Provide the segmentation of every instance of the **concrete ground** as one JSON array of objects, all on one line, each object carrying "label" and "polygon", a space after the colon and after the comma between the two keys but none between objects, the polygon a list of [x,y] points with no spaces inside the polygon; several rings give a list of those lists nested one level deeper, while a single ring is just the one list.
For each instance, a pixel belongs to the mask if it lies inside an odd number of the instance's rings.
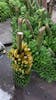
[{"label": "concrete ground", "polygon": [[[1,56],[0,54],[0,100],[52,100],[56,100],[56,82],[49,84],[51,83],[48,83],[45,81],[39,78],[36,73],[33,73],[31,79],[30,83],[29,84],[25,89],[19,88],[15,88],[13,81],[13,77],[11,68],[10,64],[10,60],[8,59],[7,55],[3,55]],[[7,21],[3,23],[0,23],[0,41],[4,44],[12,43],[12,41],[11,36],[12,38],[11,30],[10,21]],[[56,24],[56,11],[54,10],[52,14],[52,19]],[[7,51],[9,48],[10,47],[7,47]],[[9,96],[9,99],[8,98]],[[6,98],[8,99],[5,99]]]},{"label": "concrete ground", "polygon": [[10,22],[10,20],[5,21],[7,22],[0,23],[0,40],[3,44],[7,44],[12,43],[12,36],[11,31],[12,33]]},{"label": "concrete ground", "polygon": [[[12,99],[11,100],[56,100],[56,83],[55,82],[51,84],[46,82],[46,81],[43,80],[38,77],[36,73],[33,73],[31,79],[30,83],[29,84],[25,89],[19,88],[15,88],[13,81],[13,77],[11,68],[10,64],[10,60],[8,59],[6,55],[5,55],[1,57],[0,58],[0,89],[1,89],[7,93],[11,96],[12,96]],[[4,98],[3,100],[5,100]],[[7,99],[9,100],[11,99]]]}]

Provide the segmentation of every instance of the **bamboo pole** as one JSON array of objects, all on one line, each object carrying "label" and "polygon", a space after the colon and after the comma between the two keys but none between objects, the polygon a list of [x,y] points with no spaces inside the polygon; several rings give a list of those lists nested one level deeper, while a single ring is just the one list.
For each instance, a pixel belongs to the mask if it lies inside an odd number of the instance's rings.
[{"label": "bamboo pole", "polygon": [[52,14],[53,4],[53,0],[51,0],[49,4],[49,14],[51,15]]},{"label": "bamboo pole", "polygon": [[38,37],[37,40],[37,47],[39,51],[40,46],[41,48],[43,37],[45,30],[46,27],[44,26],[40,28],[39,31]]},{"label": "bamboo pole", "polygon": [[47,11],[47,0],[42,0],[42,5]]},{"label": "bamboo pole", "polygon": [[24,24],[24,21],[32,34],[32,38],[34,38],[34,33],[33,28],[29,20],[28,19],[24,19],[23,22]]},{"label": "bamboo pole", "polygon": [[51,36],[52,34],[52,32],[48,24],[46,24],[46,29],[49,34],[47,35]]},{"label": "bamboo pole", "polygon": [[38,0],[38,3],[41,7],[42,5],[42,0]]},{"label": "bamboo pole", "polygon": [[22,49],[22,44],[23,36],[23,32],[17,32],[17,48],[20,53],[21,53]]},{"label": "bamboo pole", "polygon": [[39,31],[39,35],[41,35],[45,30],[45,26],[44,26],[40,28]]},{"label": "bamboo pole", "polygon": [[21,32],[22,30],[22,24],[23,18],[18,18],[18,27]]}]

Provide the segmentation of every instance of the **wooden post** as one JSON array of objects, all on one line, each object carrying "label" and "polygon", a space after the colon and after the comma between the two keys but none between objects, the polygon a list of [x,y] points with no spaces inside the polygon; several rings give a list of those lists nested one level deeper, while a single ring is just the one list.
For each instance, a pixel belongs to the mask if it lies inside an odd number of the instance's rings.
[{"label": "wooden post", "polygon": [[53,7],[52,2],[50,2],[49,7],[49,13],[51,16],[52,12],[52,5]]},{"label": "wooden post", "polygon": [[37,40],[37,47],[39,51],[40,46],[41,48],[43,37],[45,30],[46,27],[44,26],[40,28],[39,31],[38,37]]},{"label": "wooden post", "polygon": [[21,31],[22,29],[22,24],[23,18],[18,18],[18,26]]},{"label": "wooden post", "polygon": [[45,26],[42,26],[39,30],[40,35],[42,33],[43,33],[44,30],[45,32]]},{"label": "wooden post", "polygon": [[17,48],[20,53],[22,49],[22,42],[23,36],[23,32],[17,32]]},{"label": "wooden post", "polygon": [[24,19],[23,22],[24,24],[24,21],[32,34],[32,38],[34,38],[34,33],[33,28],[29,20],[28,19]]},{"label": "wooden post", "polygon": [[48,24],[46,24],[46,29],[49,34],[47,35],[51,36],[52,34],[52,32]]},{"label": "wooden post", "polygon": [[38,0],[38,3],[41,7],[42,5],[42,0]]},{"label": "wooden post", "polygon": [[47,11],[47,0],[42,0],[42,5]]},{"label": "wooden post", "polygon": [[50,0],[47,0],[47,10],[49,13],[49,8]]}]

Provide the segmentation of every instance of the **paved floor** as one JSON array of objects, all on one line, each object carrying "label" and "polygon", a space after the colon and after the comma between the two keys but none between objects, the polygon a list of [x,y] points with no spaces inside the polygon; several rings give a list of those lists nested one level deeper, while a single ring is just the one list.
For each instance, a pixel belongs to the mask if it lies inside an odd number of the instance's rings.
[{"label": "paved floor", "polygon": [[2,23],[0,23],[0,40],[3,44],[7,44],[12,42],[12,36],[11,32],[12,30],[11,29],[10,20],[7,21]]},{"label": "paved floor", "polygon": [[14,88],[12,76],[12,72],[10,66],[10,62],[5,54],[4,56],[0,56],[0,89],[1,89],[10,94],[11,96],[13,94]]},{"label": "paved floor", "polygon": [[10,100],[11,99],[11,95],[1,89],[0,90],[0,100]]},{"label": "paved floor", "polygon": [[0,58],[0,88],[11,95],[12,95],[12,100],[56,100],[56,83],[55,82],[51,84],[44,81],[37,76],[37,74],[33,73],[31,79],[30,83],[29,84],[25,89],[19,88],[17,88],[15,89],[13,81],[13,77],[11,68],[10,64],[10,60],[8,59],[6,55],[5,55],[1,57]]}]

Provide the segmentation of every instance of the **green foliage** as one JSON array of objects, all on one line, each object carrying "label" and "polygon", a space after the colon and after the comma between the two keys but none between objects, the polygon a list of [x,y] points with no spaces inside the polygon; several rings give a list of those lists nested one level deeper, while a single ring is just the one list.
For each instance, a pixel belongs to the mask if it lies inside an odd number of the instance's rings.
[{"label": "green foliage", "polygon": [[14,1],[16,0],[9,0],[9,5],[12,7],[18,7],[18,9],[21,5],[20,1],[18,0]]},{"label": "green foliage", "polygon": [[[50,53],[49,49],[45,48],[47,47],[41,46],[41,47],[39,51],[38,52],[37,44],[35,40],[34,40],[30,42],[29,45],[31,49],[34,61],[33,64],[33,70],[35,70],[38,74],[39,76],[45,79],[49,82],[56,81],[56,70],[55,63],[56,65],[55,61],[56,61],[52,56],[51,51]],[[34,48],[34,49],[33,50],[33,48]]]},{"label": "green foliage", "polygon": [[[51,34],[47,35],[46,34],[46,38],[44,38],[43,42],[46,42],[43,44],[47,47],[41,46],[41,48],[39,43],[39,48],[40,46],[39,50],[37,44],[40,42],[36,43],[38,42],[35,40],[31,41],[29,44],[30,47],[33,55],[34,61],[33,66],[33,70],[35,70],[38,74],[38,75],[47,80],[49,81],[47,82],[55,81],[56,79],[56,55],[55,57],[56,49],[56,45],[55,47],[56,43],[56,36],[54,39],[53,36],[54,38],[53,33],[50,37],[49,35]],[[48,44],[47,42],[48,40]]]},{"label": "green foliage", "polygon": [[[35,54],[36,58],[35,57],[36,60],[35,62],[36,70],[39,74],[40,76],[47,80],[49,81],[47,82],[55,81],[56,79],[56,71],[54,67],[51,54],[46,47],[42,46],[40,49],[39,55],[37,57]],[[36,65],[36,61],[37,61],[38,65]]]},{"label": "green foliage", "polygon": [[20,11],[23,16],[25,14],[27,10],[25,5],[21,7]]},{"label": "green foliage", "polygon": [[7,2],[9,0],[0,0],[0,2]]},{"label": "green foliage", "polygon": [[54,36],[55,38],[56,36],[56,24],[52,24],[51,29],[52,33]]},{"label": "green foliage", "polygon": [[3,21],[5,21],[8,17],[9,19],[10,14],[10,10],[7,3],[3,2],[0,2],[0,22]]},{"label": "green foliage", "polygon": [[14,16],[13,18],[12,16],[11,23],[11,24],[13,32],[15,32],[18,28],[17,18]]},{"label": "green foliage", "polygon": [[12,15],[16,16],[17,15],[18,16],[20,12],[20,7],[22,6],[20,1],[18,0],[14,1],[16,0],[9,0],[9,4],[11,11],[11,16],[14,16]]},{"label": "green foliage", "polygon": [[56,24],[53,24],[53,22],[50,26],[50,31],[47,32],[45,37],[44,44],[44,45],[49,47],[54,51],[52,52],[56,53]]},{"label": "green foliage", "polygon": [[56,37],[54,38],[53,38],[51,46],[52,50],[56,53]]}]

